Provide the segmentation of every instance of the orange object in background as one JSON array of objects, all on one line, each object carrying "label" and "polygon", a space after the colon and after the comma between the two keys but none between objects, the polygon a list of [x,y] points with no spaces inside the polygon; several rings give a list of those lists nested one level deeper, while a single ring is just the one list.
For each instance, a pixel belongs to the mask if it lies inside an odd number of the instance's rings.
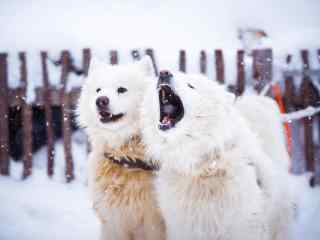
[{"label": "orange object in background", "polygon": [[[275,98],[275,99],[279,106],[281,114],[282,113],[286,113],[286,111],[284,103],[282,97],[281,88],[279,84],[277,83],[272,86],[272,92]],[[287,143],[287,149],[290,156],[292,156],[292,133],[290,125],[287,121],[284,125],[286,137]],[[291,163],[290,165],[290,171],[291,169]]]}]

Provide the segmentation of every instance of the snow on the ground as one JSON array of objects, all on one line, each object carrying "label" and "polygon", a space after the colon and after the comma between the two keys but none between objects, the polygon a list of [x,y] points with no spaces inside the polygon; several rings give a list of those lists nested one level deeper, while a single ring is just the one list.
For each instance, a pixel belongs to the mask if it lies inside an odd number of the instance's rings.
[{"label": "snow on the ground", "polygon": [[86,147],[84,141],[79,142],[75,135],[72,147],[75,164],[76,179],[70,184],[65,184],[64,171],[65,162],[64,164],[63,146],[61,142],[57,142],[55,146],[55,176],[50,180],[46,175],[46,148],[41,149],[38,153],[35,154],[34,161],[33,176],[24,181],[21,181],[22,164],[11,161],[11,177],[0,177],[0,240],[54,240],[59,239],[63,240],[76,239],[82,240],[93,239],[98,239],[99,227],[98,221],[92,209],[88,194],[86,175],[87,170]]},{"label": "snow on the ground", "polygon": [[[64,175],[63,147],[61,142],[57,142],[55,147],[56,159],[55,175],[53,179],[49,179],[46,175],[46,147],[35,154],[33,174],[28,180],[22,181],[21,176],[22,167],[21,163],[12,162],[11,169],[12,173],[12,177],[0,177],[0,240],[53,240],[58,239],[62,240],[77,239],[81,240],[92,239],[98,239],[99,231],[99,224],[97,219],[92,210],[88,194],[86,173],[87,169],[85,140],[76,133],[73,139],[73,154],[75,162],[76,179],[71,183],[66,185]],[[320,218],[320,188],[312,189],[308,187],[308,181],[310,174],[297,177],[294,182],[296,190],[299,192],[298,217],[294,225],[292,232],[292,240],[318,240],[320,235],[320,230],[318,222]]]},{"label": "snow on the ground", "polygon": [[293,236],[292,240],[318,240],[320,237],[320,229],[319,225],[320,213],[320,187],[313,189],[309,188],[305,188],[301,191],[301,195],[302,199],[300,201],[299,207],[301,208],[299,212],[299,217],[293,229]]}]

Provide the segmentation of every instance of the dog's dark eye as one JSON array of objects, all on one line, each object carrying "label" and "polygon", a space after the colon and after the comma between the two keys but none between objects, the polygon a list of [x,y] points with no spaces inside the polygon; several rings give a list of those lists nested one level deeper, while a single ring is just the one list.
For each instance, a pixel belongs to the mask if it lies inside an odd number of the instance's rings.
[{"label": "dog's dark eye", "polygon": [[98,94],[101,90],[101,88],[97,88],[96,91]]},{"label": "dog's dark eye", "polygon": [[120,94],[124,93],[128,91],[127,89],[123,87],[119,87],[117,90],[118,94]]},{"label": "dog's dark eye", "polygon": [[188,83],[188,87],[192,89],[194,89],[194,85],[193,87],[192,85]]}]

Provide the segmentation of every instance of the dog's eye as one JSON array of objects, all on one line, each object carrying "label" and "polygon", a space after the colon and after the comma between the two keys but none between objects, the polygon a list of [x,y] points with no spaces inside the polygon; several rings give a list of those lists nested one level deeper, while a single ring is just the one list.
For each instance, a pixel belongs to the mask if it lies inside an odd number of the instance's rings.
[{"label": "dog's eye", "polygon": [[97,88],[96,91],[98,94],[101,90],[101,88]]},{"label": "dog's eye", "polygon": [[192,87],[192,85],[188,83],[188,87],[192,89],[195,89],[193,85]]},{"label": "dog's eye", "polygon": [[120,94],[124,93],[128,91],[127,89],[123,87],[119,87],[117,90],[118,94]]}]

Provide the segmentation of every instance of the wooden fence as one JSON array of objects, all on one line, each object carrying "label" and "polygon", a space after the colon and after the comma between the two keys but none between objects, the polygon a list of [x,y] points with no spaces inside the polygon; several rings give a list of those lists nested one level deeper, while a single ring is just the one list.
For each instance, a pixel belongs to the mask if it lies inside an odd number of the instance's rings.
[{"label": "wooden fence", "polygon": [[[28,82],[34,79],[28,79],[27,68],[27,55],[24,51],[19,53],[20,67],[20,87],[13,89],[8,88],[8,62],[6,53],[0,53],[0,175],[10,175],[9,136],[9,108],[21,107],[22,117],[23,139],[23,166],[22,179],[26,178],[32,174],[32,162],[33,158],[32,147],[32,106],[36,105],[44,108],[46,120],[47,146],[47,176],[53,176],[55,156],[54,151],[54,133],[52,115],[52,106],[60,106],[62,110],[62,123],[63,141],[66,165],[65,174],[67,183],[75,178],[73,159],[71,148],[71,119],[70,110],[75,106],[81,88],[74,88],[68,92],[66,88],[69,74],[72,72],[87,75],[91,54],[91,49],[82,49],[82,66],[75,66],[70,51],[62,51],[60,59],[54,63],[61,66],[60,87],[51,85],[48,72],[48,54],[44,51],[40,53],[43,85],[36,89],[36,97],[34,102],[28,104],[26,97]],[[282,92],[280,100],[284,102],[284,106],[287,112],[299,110],[311,105],[316,106],[320,100],[319,93],[313,83],[314,78],[320,82],[319,71],[310,68],[309,50],[301,50],[300,55],[303,64],[300,71],[290,71],[284,70]],[[250,78],[254,79],[254,88],[259,92],[269,82],[273,80],[272,72],[273,64],[273,54],[271,48],[261,50],[254,50],[252,54],[252,72],[246,71],[245,60],[245,52],[241,50],[237,51],[237,72],[235,85],[227,87],[236,94],[240,95],[244,92],[247,85],[246,80]],[[303,130],[303,141],[299,141],[305,155],[299,160],[303,162],[304,170],[314,172],[313,183],[320,183],[320,165],[318,159],[319,142],[314,140],[314,127],[320,124],[319,115],[299,120]],[[223,51],[219,49],[213,52],[214,58],[214,63],[208,62],[208,56],[212,52],[201,51],[199,55],[199,72],[207,74],[208,68],[215,67],[215,79],[221,83],[225,83],[225,64]],[[153,61],[155,73],[158,72],[153,50],[148,48],[144,53],[137,50],[131,50],[131,56],[133,60],[138,60],[143,53],[150,55]],[[179,70],[187,73],[187,53],[184,49],[179,54]],[[109,53],[110,64],[119,64],[118,51],[112,49]],[[298,79],[303,79],[299,88],[294,82]],[[292,58],[288,55],[286,61],[289,65]],[[317,55],[320,65],[320,50],[317,50]],[[273,95],[272,90],[269,94]],[[317,134],[320,135],[320,129]]]}]

